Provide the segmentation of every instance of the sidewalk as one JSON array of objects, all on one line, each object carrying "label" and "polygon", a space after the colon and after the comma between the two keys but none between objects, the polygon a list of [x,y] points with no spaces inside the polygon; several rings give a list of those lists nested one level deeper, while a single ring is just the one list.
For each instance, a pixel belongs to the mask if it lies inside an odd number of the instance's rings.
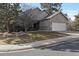
[{"label": "sidewalk", "polygon": [[56,43],[62,41],[68,40],[72,38],[78,38],[79,36],[79,34],[76,34],[72,33],[74,34],[70,33],[66,33],[68,34],[72,34],[72,36],[61,37],[59,38],[52,39],[39,41],[34,42],[25,44],[13,45],[0,45],[0,52],[3,52],[14,51],[27,49],[31,49],[31,48],[40,46],[49,44],[54,43]]}]

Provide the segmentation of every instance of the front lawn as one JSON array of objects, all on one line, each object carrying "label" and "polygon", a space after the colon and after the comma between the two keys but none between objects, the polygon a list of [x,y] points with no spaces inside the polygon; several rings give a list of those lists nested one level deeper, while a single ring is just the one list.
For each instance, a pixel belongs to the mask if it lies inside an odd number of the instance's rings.
[{"label": "front lawn", "polygon": [[22,44],[32,42],[43,40],[56,38],[61,37],[68,36],[68,34],[56,32],[46,32],[42,31],[44,32],[40,31],[36,31],[32,32],[27,32],[26,34],[20,35],[22,33],[18,34],[16,32],[16,36],[15,33],[10,35],[10,36],[5,37],[1,36],[0,37],[0,44]]}]

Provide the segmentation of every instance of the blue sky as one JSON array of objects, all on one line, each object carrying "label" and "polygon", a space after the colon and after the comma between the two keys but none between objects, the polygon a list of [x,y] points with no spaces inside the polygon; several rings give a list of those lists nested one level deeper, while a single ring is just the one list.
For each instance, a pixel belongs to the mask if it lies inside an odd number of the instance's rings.
[{"label": "blue sky", "polygon": [[[75,17],[73,16],[76,15],[79,11],[79,3],[63,3],[62,5],[62,9],[63,13],[67,13],[69,17],[70,17],[73,21]],[[38,3],[26,3],[28,4],[23,4],[21,5],[23,10],[29,9],[30,8],[34,8],[39,7],[40,9],[40,4]],[[27,7],[26,8],[26,6],[27,6]]]},{"label": "blue sky", "polygon": [[79,11],[79,3],[64,3],[62,6],[63,13],[67,13],[72,20],[74,20],[75,17],[73,16],[76,15]]}]

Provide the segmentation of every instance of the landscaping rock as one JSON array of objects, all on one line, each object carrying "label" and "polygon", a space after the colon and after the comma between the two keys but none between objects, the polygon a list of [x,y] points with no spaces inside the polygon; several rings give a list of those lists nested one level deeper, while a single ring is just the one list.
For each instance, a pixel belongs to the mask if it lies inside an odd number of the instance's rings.
[{"label": "landscaping rock", "polygon": [[17,35],[13,34],[10,34],[12,33],[5,32],[4,34],[3,32],[3,37],[15,37]]},{"label": "landscaping rock", "polygon": [[22,36],[26,34],[25,32],[21,31],[17,33],[16,32],[16,36]]}]

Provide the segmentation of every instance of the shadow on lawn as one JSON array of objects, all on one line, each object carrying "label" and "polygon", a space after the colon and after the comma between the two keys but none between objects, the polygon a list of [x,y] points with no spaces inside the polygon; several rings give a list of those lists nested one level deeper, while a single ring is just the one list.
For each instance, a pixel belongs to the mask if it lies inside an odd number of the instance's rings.
[{"label": "shadow on lawn", "polygon": [[41,50],[45,49],[49,49],[53,51],[59,51],[72,52],[79,52],[79,38],[73,38],[70,40],[68,40],[56,43],[48,45],[47,46],[37,47],[39,49],[43,49]]}]

